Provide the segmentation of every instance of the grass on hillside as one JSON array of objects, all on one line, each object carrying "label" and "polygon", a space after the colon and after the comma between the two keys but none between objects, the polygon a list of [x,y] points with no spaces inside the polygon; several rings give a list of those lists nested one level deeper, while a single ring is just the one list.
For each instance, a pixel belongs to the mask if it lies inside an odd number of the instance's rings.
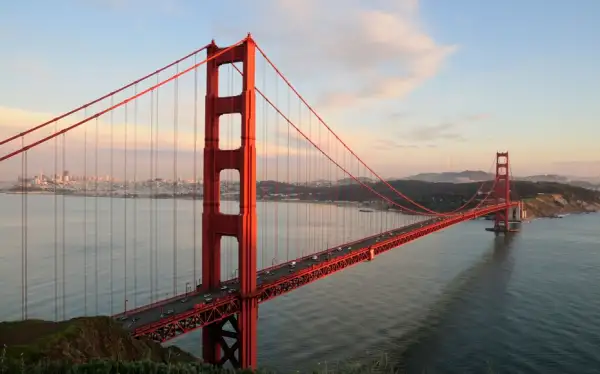
[{"label": "grass on hillside", "polygon": [[61,322],[54,322],[39,320],[30,320],[0,323],[0,347],[3,347],[3,357],[9,360],[22,359],[28,362],[34,362],[42,360],[67,360],[73,363],[83,363],[92,359],[105,358],[114,359],[120,361],[146,360],[158,362],[193,362],[199,360],[176,347],[163,347],[158,343],[145,339],[134,339],[109,317],[83,317]]}]

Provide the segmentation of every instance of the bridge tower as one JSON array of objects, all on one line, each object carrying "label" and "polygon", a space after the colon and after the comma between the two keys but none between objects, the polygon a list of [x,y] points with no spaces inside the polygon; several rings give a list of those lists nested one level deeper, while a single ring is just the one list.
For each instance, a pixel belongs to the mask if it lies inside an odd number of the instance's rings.
[{"label": "bridge tower", "polygon": [[[205,116],[204,180],[202,230],[202,285],[205,290],[214,289],[220,286],[221,279],[220,268],[221,237],[226,236],[234,237],[238,240],[240,293],[240,311],[237,317],[233,316],[226,321],[216,322],[203,328],[203,357],[206,362],[220,364],[230,361],[234,367],[255,368],[257,357],[257,328],[258,302],[256,294],[257,253],[256,170],[255,121],[255,42],[249,34],[244,42],[224,52],[225,48],[220,48],[213,42],[208,48],[208,57],[218,55],[207,63],[207,78]],[[220,171],[229,169],[239,170],[240,180],[239,214],[233,215],[220,213]],[[219,120],[221,115],[239,112],[241,119],[241,145],[239,149],[225,150],[219,148]],[[238,96],[226,97],[219,97],[219,66],[238,62],[243,64],[242,92]],[[234,331],[223,330],[226,322],[230,322]],[[230,347],[224,338],[234,339],[235,343]]]},{"label": "bridge tower", "polygon": [[[493,196],[496,204],[508,204],[510,203],[510,187],[509,156],[508,152],[497,152],[496,159],[496,165],[495,188],[493,192]],[[496,212],[494,218],[494,226],[493,231],[499,233],[505,233],[509,231],[509,221],[512,219],[510,214],[511,210],[509,206],[507,205],[507,209]]]}]

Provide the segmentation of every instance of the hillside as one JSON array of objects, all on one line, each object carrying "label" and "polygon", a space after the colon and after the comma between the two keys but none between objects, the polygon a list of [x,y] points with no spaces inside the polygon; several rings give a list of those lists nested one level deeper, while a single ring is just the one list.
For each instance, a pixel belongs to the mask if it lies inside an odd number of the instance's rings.
[{"label": "hillside", "polygon": [[[271,182],[259,182],[259,197],[268,200],[274,200],[288,198],[298,199],[302,201],[347,201],[372,205],[385,208],[390,207],[391,204],[386,203],[362,186],[356,184],[330,187],[326,186],[321,187],[297,186],[270,181]],[[393,187],[423,206],[438,211],[451,211],[466,203],[468,199],[476,193],[481,183],[435,183],[412,180],[396,180],[389,182]],[[536,182],[514,181],[512,195],[512,199],[531,199],[536,198],[541,194],[554,194],[562,196],[571,205],[572,211],[583,211],[587,209],[576,202],[586,203],[589,209],[593,209],[600,204],[600,192],[566,184],[547,182]],[[369,184],[369,186],[382,195],[408,208],[416,208],[407,203],[382,183]],[[560,211],[558,204],[555,209]],[[472,203],[477,204],[477,200]]]},{"label": "hillside", "polygon": [[422,173],[407,177],[406,180],[415,180],[427,182],[444,183],[460,183],[478,181],[488,180],[493,178],[494,176],[489,173],[481,171],[472,171],[466,170],[461,172],[452,172],[430,173]]},{"label": "hillside", "polygon": [[[495,175],[481,171],[472,171],[466,170],[461,172],[422,173],[403,178],[405,180],[414,180],[439,183],[461,183],[476,182],[486,180],[493,179]],[[519,181],[538,182],[544,182],[568,184],[591,189],[600,189],[600,180],[596,178],[571,177],[554,174],[540,174],[531,176],[517,177],[512,178]]]},{"label": "hillside", "polygon": [[38,320],[29,320],[14,322],[0,322],[0,346],[6,347],[2,357],[9,361],[22,359],[28,363],[43,361],[65,360],[74,364],[84,363],[94,359],[112,359],[122,361],[135,361],[142,360],[167,363],[198,362],[193,356],[175,347],[165,348],[153,341],[141,339],[134,339],[109,317],[101,317],[85,318],[81,317],[62,322],[53,322]]},{"label": "hillside", "polygon": [[533,198],[529,198],[524,200],[526,210],[528,219],[539,217],[554,217],[561,215],[574,213],[591,212],[600,210],[600,203],[586,202],[582,200],[565,197],[559,194],[544,194]]},{"label": "hillside", "polygon": [[[176,347],[163,347],[159,344],[149,340],[133,338],[117,324],[108,317],[81,317],[58,323],[39,320],[30,320],[14,322],[0,322],[0,374],[24,373],[31,374],[41,373],[65,374],[92,373],[96,374],[199,373],[213,374],[254,373],[273,373],[269,370],[235,370],[204,364],[198,359]],[[361,363],[348,362],[332,365],[326,369],[326,373],[373,373],[375,368],[387,372],[396,372],[395,368],[377,359]],[[315,373],[323,373],[320,367]]]}]

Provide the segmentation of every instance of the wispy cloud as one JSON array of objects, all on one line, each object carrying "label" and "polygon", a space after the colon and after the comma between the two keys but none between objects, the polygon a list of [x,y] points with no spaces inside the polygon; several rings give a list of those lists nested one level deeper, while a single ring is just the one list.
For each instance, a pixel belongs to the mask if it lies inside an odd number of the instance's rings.
[{"label": "wispy cloud", "polygon": [[465,139],[463,135],[459,131],[459,125],[453,122],[445,122],[435,125],[414,127],[406,132],[400,134],[401,137],[408,140],[418,142],[428,142],[438,140],[442,140],[461,141]]},{"label": "wispy cloud", "polygon": [[393,121],[406,118],[410,115],[409,114],[405,112],[393,112],[389,114],[388,113],[387,118],[388,120],[392,120]]},{"label": "wispy cloud", "polygon": [[477,121],[481,121],[489,119],[491,116],[490,114],[484,113],[481,113],[477,114],[470,114],[465,116],[464,119],[466,121],[473,122]]},{"label": "wispy cloud", "polygon": [[[361,0],[330,0],[326,2],[314,0],[272,0],[262,3],[256,19],[239,26],[238,34],[243,31],[241,27],[250,28],[259,42],[272,44],[280,57],[295,74],[303,74],[316,79],[327,70],[327,88],[318,101],[322,108],[355,106],[371,99],[390,99],[404,96],[438,73],[447,57],[457,50],[457,45],[440,45],[421,25],[418,0],[376,0],[367,5]],[[226,28],[229,33],[235,32],[230,28]]]},{"label": "wispy cloud", "polygon": [[269,15],[277,19],[277,35],[293,42],[280,45],[290,50],[284,54],[296,60],[301,66],[324,68],[336,72],[337,77],[330,77],[331,90],[321,98],[321,104],[327,106],[352,106],[363,100],[396,98],[406,95],[438,72],[446,58],[458,48],[454,45],[440,45],[420,25],[420,18],[417,0],[376,1],[367,8],[358,0],[330,0],[326,5],[315,0],[279,1]]},{"label": "wispy cloud", "polygon": [[435,144],[422,144],[406,143],[399,140],[385,139],[376,139],[373,145],[373,149],[376,151],[385,151],[383,152],[405,149],[414,149],[431,148],[435,148],[438,146]]},{"label": "wispy cloud", "polygon": [[437,148],[440,142],[462,142],[466,140],[461,123],[457,122],[442,122],[435,125],[422,125],[414,126],[403,131],[397,132],[390,138],[380,139],[376,139],[374,145],[376,150],[383,151],[388,151],[398,149]]}]

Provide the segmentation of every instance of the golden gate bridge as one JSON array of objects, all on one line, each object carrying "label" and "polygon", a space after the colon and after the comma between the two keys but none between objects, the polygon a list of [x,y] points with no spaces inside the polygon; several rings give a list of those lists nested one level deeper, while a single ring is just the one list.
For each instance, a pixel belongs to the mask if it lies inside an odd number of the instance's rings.
[{"label": "golden gate bridge", "polygon": [[[9,191],[20,194],[20,224],[2,243],[21,250],[21,319],[46,316],[30,307],[35,267],[30,258],[33,239],[42,237],[53,261],[54,320],[66,320],[68,304],[83,304],[83,315],[99,315],[108,303],[111,316],[135,337],[147,337],[161,343],[196,329],[202,329],[203,360],[220,365],[228,361],[235,367],[256,368],[258,311],[259,304],[362,262],[371,261],[384,252],[462,222],[485,216],[494,216],[492,230],[496,235],[517,230],[512,223],[521,219],[522,206],[511,189],[509,152],[495,153],[495,179],[481,183],[474,195],[452,211],[438,212],[404,194],[368,166],[323,119],[275,65],[250,35],[229,47],[219,47],[213,42],[158,70],[86,104],[0,141],[0,168],[20,171],[20,183]],[[51,194],[49,220],[36,220],[34,205],[43,193]],[[376,208],[367,214],[350,216],[341,206],[353,201]],[[52,178],[29,178],[30,172],[51,165]],[[75,246],[82,252],[79,265],[72,265],[67,250]],[[225,250],[224,238],[235,238],[234,251]],[[76,170],[78,177],[69,178],[67,170]],[[226,212],[235,202],[239,202],[237,211]],[[342,234],[329,228],[342,226]],[[170,243],[162,231],[170,230]],[[67,287],[78,297],[68,296]],[[147,273],[140,274],[141,262]],[[170,284],[164,285],[165,272]]]}]

